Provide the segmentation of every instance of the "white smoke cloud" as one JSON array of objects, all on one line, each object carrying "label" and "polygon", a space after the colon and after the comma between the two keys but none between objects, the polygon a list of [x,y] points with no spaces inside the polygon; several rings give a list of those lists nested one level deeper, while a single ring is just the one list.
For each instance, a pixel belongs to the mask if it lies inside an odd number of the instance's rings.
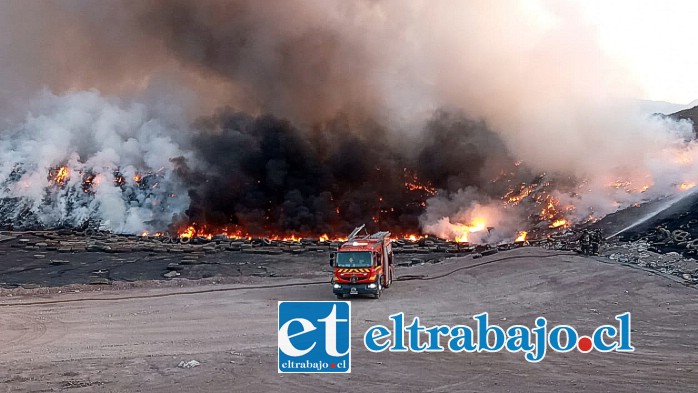
[{"label": "white smoke cloud", "polygon": [[452,239],[463,242],[480,243],[497,243],[515,238],[522,228],[520,212],[513,206],[503,207],[500,200],[492,200],[480,193],[477,189],[469,187],[446,197],[442,196],[434,197],[428,200],[427,208],[420,221],[425,232],[441,238]]},{"label": "white smoke cloud", "polygon": [[[117,232],[135,233],[152,229],[151,224],[161,227],[171,222],[173,215],[178,214],[188,207],[189,198],[173,173],[174,165],[169,159],[177,157],[191,158],[191,154],[181,148],[173,139],[184,132],[160,120],[143,105],[138,103],[125,103],[106,98],[93,90],[59,95],[45,92],[34,102],[31,113],[18,127],[3,132],[0,138],[0,153],[4,159],[0,166],[0,198],[3,202],[4,219],[15,224],[42,225],[47,227],[80,225],[90,218],[100,219],[105,227]],[[67,167],[67,177],[63,185],[48,176],[60,167]],[[149,176],[152,181],[135,181]],[[85,187],[85,182],[90,176],[91,184]],[[123,184],[119,184],[119,174]]]}]

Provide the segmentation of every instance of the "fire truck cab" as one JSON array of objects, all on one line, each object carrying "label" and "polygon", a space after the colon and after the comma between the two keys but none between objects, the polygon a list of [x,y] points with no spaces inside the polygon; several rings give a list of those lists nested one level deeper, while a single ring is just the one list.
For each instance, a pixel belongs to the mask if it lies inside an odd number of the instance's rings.
[{"label": "fire truck cab", "polygon": [[334,294],[340,299],[347,295],[355,295],[366,294],[373,295],[377,300],[380,296],[383,289],[391,286],[393,278],[393,254],[390,237],[390,232],[378,232],[372,235],[366,234],[360,237],[359,233],[364,229],[364,224],[353,231],[346,242],[339,246],[336,252],[332,253],[330,257],[330,264],[333,268],[333,275],[332,282]]}]

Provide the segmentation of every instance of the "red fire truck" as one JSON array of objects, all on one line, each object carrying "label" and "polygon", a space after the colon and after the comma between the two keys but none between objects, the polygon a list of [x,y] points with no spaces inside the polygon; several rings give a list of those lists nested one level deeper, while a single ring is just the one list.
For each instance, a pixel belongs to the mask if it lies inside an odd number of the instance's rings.
[{"label": "red fire truck", "polygon": [[370,235],[365,231],[365,235],[359,235],[364,228],[364,224],[354,230],[349,236],[347,241],[340,246],[336,252],[331,254],[330,264],[333,268],[333,291],[339,299],[347,295],[371,294],[378,300],[384,288],[388,288],[392,284],[394,260],[390,237],[390,232],[380,232]]}]

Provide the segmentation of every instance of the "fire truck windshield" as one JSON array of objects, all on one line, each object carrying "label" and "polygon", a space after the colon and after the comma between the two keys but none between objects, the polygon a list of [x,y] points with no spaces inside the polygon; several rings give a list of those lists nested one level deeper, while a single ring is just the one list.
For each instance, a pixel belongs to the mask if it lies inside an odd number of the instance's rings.
[{"label": "fire truck windshield", "polygon": [[360,267],[372,267],[372,256],[370,252],[360,251],[362,252],[338,252],[336,259],[336,266],[339,267],[349,268]]}]

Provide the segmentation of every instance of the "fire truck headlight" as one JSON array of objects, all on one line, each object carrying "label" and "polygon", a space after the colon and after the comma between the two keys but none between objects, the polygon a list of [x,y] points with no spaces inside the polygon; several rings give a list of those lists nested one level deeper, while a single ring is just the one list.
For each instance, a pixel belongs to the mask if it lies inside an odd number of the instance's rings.
[{"label": "fire truck headlight", "polygon": [[375,289],[377,287],[375,283],[369,283],[367,287],[371,289]]},{"label": "fire truck headlight", "polygon": [[340,289],[341,287],[341,285],[336,283],[335,283],[333,287],[336,289]]}]

